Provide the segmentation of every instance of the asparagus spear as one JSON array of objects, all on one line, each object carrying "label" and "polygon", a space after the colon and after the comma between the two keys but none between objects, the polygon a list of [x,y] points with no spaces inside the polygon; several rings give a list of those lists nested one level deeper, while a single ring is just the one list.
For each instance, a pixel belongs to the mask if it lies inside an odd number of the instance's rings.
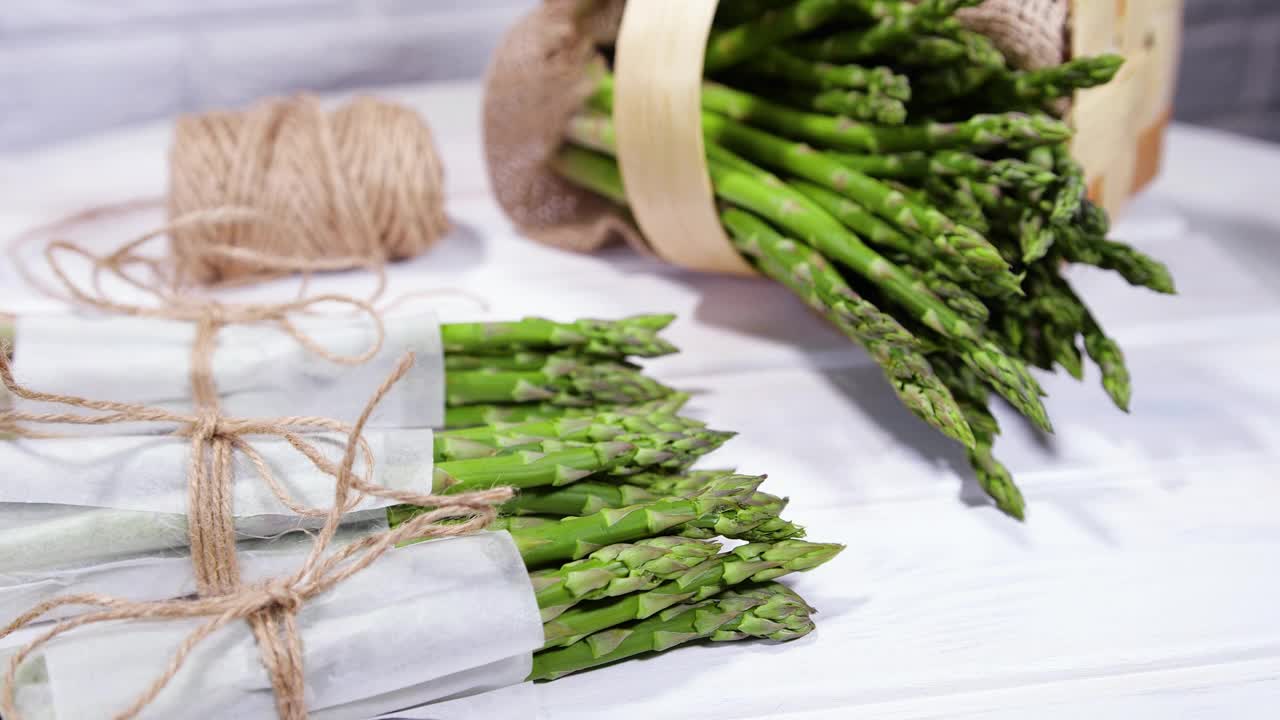
[{"label": "asparagus spear", "polygon": [[[795,53],[807,58],[831,62],[851,62],[891,54],[899,46],[910,41],[914,33],[918,32],[925,23],[938,19],[928,12],[917,12],[916,8],[903,4],[885,6],[885,11],[878,14],[878,18],[873,25],[839,32],[817,40],[798,43],[792,48]],[[931,7],[937,3],[930,3]]]},{"label": "asparagus spear", "polygon": [[585,357],[564,353],[548,353],[518,350],[506,355],[471,355],[459,353],[449,353],[444,356],[445,371],[477,371],[481,370],[500,371],[536,371],[548,366],[558,366],[575,368],[599,362],[598,358]]},{"label": "asparagus spear", "polygon": [[539,318],[527,318],[513,322],[473,323],[454,323],[441,325],[441,333],[446,353],[495,354],[526,350],[544,351],[548,350],[571,349],[579,353],[610,358],[620,358],[626,356],[655,357],[675,352],[676,348],[656,335],[675,318],[671,315],[645,315],[613,321],[585,319],[567,323],[559,323]]},{"label": "asparagus spear", "polygon": [[[1002,146],[1018,149],[1060,142],[1072,137],[1068,125],[1047,116],[1012,113],[997,115],[976,115],[961,123],[928,123],[917,125],[883,127],[853,122],[846,118],[796,110],[744,92],[713,83],[703,83],[702,109],[775,131],[791,138],[815,143],[828,149],[858,152],[898,152],[951,149],[987,149]],[[603,103],[603,95],[611,91],[611,79],[605,78],[592,102]]]},{"label": "asparagus spear", "polygon": [[602,442],[616,439],[622,435],[632,433],[685,433],[696,432],[705,428],[705,423],[665,412],[645,412],[634,411],[622,413],[601,412],[588,416],[573,418],[560,418],[514,423],[495,423],[481,427],[440,432],[437,437],[466,439],[502,447],[520,446],[532,441],[551,439],[582,442]]},{"label": "asparagus spear", "polygon": [[681,526],[678,532],[684,537],[709,539],[718,536],[752,542],[769,542],[803,537],[806,533],[803,527],[782,519],[780,515],[787,505],[788,499],[761,492],[755,492],[737,506],[716,514],[698,518]]},{"label": "asparagus spear", "polygon": [[1107,84],[1114,78],[1124,63],[1124,58],[1118,55],[1108,54],[1098,56],[1077,58],[1062,64],[1028,71],[1012,71],[999,74],[993,77],[983,90],[987,102],[998,107],[1024,107],[1030,105],[1040,105],[1071,96],[1075,91]]},{"label": "asparagus spear", "polygon": [[1001,511],[1018,520],[1025,520],[1025,501],[1010,472],[993,455],[993,444],[1000,431],[998,422],[988,407],[988,391],[974,374],[966,368],[955,365],[945,358],[939,358],[934,361],[939,373],[950,386],[974,432],[976,444],[967,450],[967,458],[979,484]]},{"label": "asparagus spear", "polygon": [[798,0],[792,4],[776,9],[766,11],[764,15],[733,28],[714,31],[708,41],[704,62],[705,72],[714,72],[742,62],[785,40],[819,28],[838,14],[845,0]]},{"label": "asparagus spear", "polygon": [[669,395],[649,402],[630,405],[601,405],[589,407],[570,407],[541,403],[511,404],[481,404],[457,407],[447,407],[445,413],[446,428],[461,429],[496,423],[509,423],[572,417],[583,417],[602,412],[632,413],[643,414],[658,412],[673,414],[679,411],[688,401],[690,397],[687,393],[674,392]]},{"label": "asparagus spear", "polygon": [[657,469],[680,470],[692,464],[700,457],[718,448],[735,434],[705,429],[701,423],[665,415],[634,416],[607,413],[591,417],[565,419],[437,433],[433,439],[435,462],[491,457],[518,451],[549,452],[582,443],[623,442],[637,447],[637,457],[629,464],[612,468],[614,474],[630,474],[640,467]]},{"label": "asparagus spear", "polygon": [[754,543],[742,546],[708,559],[673,579],[645,592],[628,595],[606,603],[577,607],[560,614],[556,619],[544,625],[545,648],[572,645],[585,636],[635,620],[642,620],[679,604],[704,600],[742,583],[770,581],[792,572],[809,570],[834,558],[844,547],[836,544],[817,544],[796,540],[788,540],[775,543]]},{"label": "asparagus spear", "polygon": [[562,487],[538,488],[521,492],[503,506],[502,511],[509,514],[552,516],[562,517],[587,515],[609,508],[620,508],[670,497],[680,497],[682,493],[656,493],[645,488],[624,483],[614,483],[582,481]]},{"label": "asparagus spear", "polygon": [[730,641],[754,637],[785,641],[802,637],[814,628],[809,616],[813,611],[799,596],[781,584],[770,584],[737,592],[730,591],[719,597],[696,604],[671,608],[647,620],[590,636],[571,646],[535,653],[529,680],[552,680],[568,674],[624,659],[647,652],[661,652],[694,640]]},{"label": "asparagus spear", "polygon": [[985,325],[990,317],[990,310],[978,296],[959,285],[935,273],[922,270],[914,266],[903,265],[903,269],[923,287],[940,298],[953,310],[962,317],[977,325]]},{"label": "asparagus spear", "polygon": [[1116,272],[1130,284],[1139,287],[1144,287],[1163,294],[1176,294],[1176,288],[1171,274],[1164,264],[1130,246],[1095,236],[1088,236],[1072,228],[1059,233],[1064,257],[1071,262],[1091,265]]},{"label": "asparagus spear", "polygon": [[727,433],[698,431],[690,434],[678,433],[645,437],[639,434],[618,436],[641,443],[614,441],[589,444],[546,440],[495,456],[463,459],[437,463],[433,469],[433,491],[437,493],[455,493],[508,485],[519,489],[570,484],[597,473],[625,475],[647,469],[665,468],[672,470],[682,469],[729,437]]},{"label": "asparagus spear", "polygon": [[728,469],[694,470],[683,474],[673,474],[657,472],[643,472],[632,475],[624,479],[626,484],[644,488],[655,494],[664,496],[679,495],[697,490],[718,477],[734,474],[734,470]]},{"label": "asparagus spear", "polygon": [[671,392],[670,388],[628,367],[615,363],[600,362],[585,366],[557,358],[537,370],[528,371],[488,370],[447,371],[445,378],[447,404],[454,406],[508,402],[547,402],[553,404],[580,406],[604,404],[627,404],[645,402],[666,396]]},{"label": "asparagus spear", "polygon": [[835,89],[823,91],[809,98],[809,105],[816,111],[844,116],[857,120],[875,122],[884,125],[900,125],[905,122],[907,114],[906,106],[899,100],[876,94],[853,90]]},{"label": "asparagus spear", "polygon": [[[535,488],[523,491],[502,507],[504,512],[526,515],[553,516],[578,516],[655,501],[671,497],[692,497],[704,491],[714,480],[692,483],[686,488],[678,488],[671,492],[658,492],[633,485],[601,482],[578,482],[562,488]],[[804,536],[804,529],[778,517],[788,502],[784,499],[764,492],[757,492],[741,502],[740,507],[686,523],[670,532],[686,537],[706,539],[717,536],[753,541],[786,539]]]},{"label": "asparagus spear", "polygon": [[1069,144],[1063,143],[1053,147],[1055,170],[1061,179],[1061,184],[1057,191],[1054,204],[1050,217],[1051,224],[1058,227],[1070,226],[1083,213],[1083,206],[1087,196],[1087,188],[1084,170],[1071,155]]},{"label": "asparagus spear", "polygon": [[529,573],[543,622],[548,622],[580,602],[604,599],[652,589],[685,573],[719,551],[719,543],[669,536],[664,536],[639,541],[633,544],[622,543],[604,547],[584,558],[559,567]]},{"label": "asparagus spear", "polygon": [[1031,191],[1044,188],[1058,182],[1059,176],[1053,172],[1015,158],[991,161],[972,153],[960,151],[940,151],[932,153],[875,154],[831,153],[833,157],[852,169],[877,178],[889,178],[922,181],[934,175],[967,177],[1023,191]]},{"label": "asparagus spear", "polygon": [[821,90],[860,90],[903,101],[910,100],[911,90],[908,78],[886,67],[868,67],[852,64],[838,65],[822,62],[816,62],[798,57],[781,48],[774,47],[769,49],[742,65],[742,70],[750,74],[783,80],[790,85]]},{"label": "asparagus spear", "polygon": [[590,515],[564,518],[559,522],[512,531],[513,538],[527,565],[532,568],[581,558],[605,545],[636,540],[663,534],[670,528],[705,519],[712,521],[720,513],[736,510],[754,494],[763,478],[747,476],[727,476],[710,483],[702,493],[688,498],[669,498],[616,509],[606,509]]},{"label": "asparagus spear", "polygon": [[568,484],[600,472],[616,468],[620,470],[645,464],[660,464],[672,459],[674,453],[647,449],[643,452],[633,444],[622,442],[609,442],[590,445],[570,445],[548,441],[543,443],[541,451],[516,451],[505,455],[450,461],[436,464],[433,469],[433,493],[459,493],[505,485],[520,488]]}]

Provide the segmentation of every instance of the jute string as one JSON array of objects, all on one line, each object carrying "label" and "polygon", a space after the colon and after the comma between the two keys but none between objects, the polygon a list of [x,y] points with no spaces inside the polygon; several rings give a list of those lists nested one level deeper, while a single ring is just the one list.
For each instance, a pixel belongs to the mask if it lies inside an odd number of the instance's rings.
[{"label": "jute string", "polygon": [[[178,281],[209,284],[257,280],[289,271],[288,267],[264,266],[258,262],[263,256],[322,263],[325,269],[357,268],[416,256],[434,245],[449,229],[444,210],[443,168],[430,130],[416,111],[391,103],[362,96],[327,114],[313,96],[268,100],[244,112],[213,112],[179,118],[170,152],[169,218],[178,220],[212,208],[248,210],[295,230],[285,234],[271,224],[226,218],[220,223],[177,223],[169,237]],[[207,252],[208,247],[259,252],[248,257],[232,252]]]},{"label": "jute string", "polygon": [[[188,473],[189,540],[198,589],[197,599],[139,602],[98,594],[66,596],[41,603],[0,630],[1,638],[36,621],[50,610],[67,605],[86,605],[100,609],[62,621],[21,648],[8,665],[0,707],[5,717],[18,720],[14,684],[19,665],[45,643],[78,627],[107,621],[200,618],[208,620],[185,638],[158,678],[116,719],[134,718],[151,703],[182,667],[192,650],[212,633],[238,619],[249,622],[275,693],[278,715],[285,720],[305,719],[304,678],[297,614],[305,602],[372,564],[386,551],[404,540],[462,535],[484,529],[497,515],[496,507],[513,495],[507,488],[447,496],[388,489],[370,483],[374,459],[361,433],[375,407],[413,364],[407,355],[376,391],[353,427],[321,416],[235,419],[221,415],[211,366],[218,330],[232,323],[273,323],[315,355],[339,364],[356,365],[371,359],[384,346],[385,334],[382,314],[370,301],[340,294],[305,295],[305,277],[328,266],[322,261],[276,256],[253,249],[211,245],[200,250],[283,271],[305,273],[298,300],[276,304],[226,304],[182,294],[164,264],[140,254],[138,248],[153,238],[194,225],[216,225],[230,218],[275,224],[256,212],[230,208],[190,214],[105,256],[98,256],[73,243],[58,240],[46,246],[45,257],[63,295],[82,306],[118,314],[194,322],[196,329],[190,372],[194,411],[182,414],[140,404],[102,401],[30,390],[15,382],[6,353],[0,351],[0,379],[14,397],[100,413],[60,413],[0,412],[0,428],[23,438],[46,436],[28,425],[106,425],[130,422],[177,424],[176,434],[190,439],[191,457]],[[254,586],[242,585],[236,556],[232,501],[233,451],[244,454],[272,493],[295,513],[327,518],[303,566],[293,575]],[[249,436],[280,436],[336,482],[334,504],[326,509],[304,507],[292,499],[247,440]],[[296,326],[291,317],[322,303],[345,305],[369,318],[376,334],[368,350],[351,356],[331,352]],[[433,509],[388,532],[363,539],[326,556],[325,552],[345,513],[368,495]],[[328,460],[303,434],[319,430],[346,432],[349,439],[340,465]],[[145,306],[111,299],[102,282],[109,276],[157,298],[157,305]],[[90,290],[78,285],[62,264],[63,254],[75,255],[91,263]],[[365,475],[357,478],[352,470],[358,453],[363,455]],[[151,276],[140,278],[130,271],[141,265]],[[379,263],[377,297],[386,281]],[[440,525],[446,519],[464,520],[458,524]]]}]

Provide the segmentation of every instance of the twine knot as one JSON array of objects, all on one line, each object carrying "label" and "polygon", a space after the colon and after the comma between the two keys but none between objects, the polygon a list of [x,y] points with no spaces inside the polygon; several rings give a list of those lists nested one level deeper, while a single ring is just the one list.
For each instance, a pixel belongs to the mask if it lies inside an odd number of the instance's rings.
[{"label": "twine knot", "polygon": [[221,415],[216,409],[207,408],[198,411],[195,415],[195,419],[191,426],[190,433],[191,438],[204,442],[219,437],[226,437],[232,435],[223,424]]},{"label": "twine knot", "polygon": [[296,614],[300,609],[305,601],[301,593],[288,583],[281,581],[267,583],[263,590],[266,601],[263,605],[263,609],[276,609],[291,614]]}]

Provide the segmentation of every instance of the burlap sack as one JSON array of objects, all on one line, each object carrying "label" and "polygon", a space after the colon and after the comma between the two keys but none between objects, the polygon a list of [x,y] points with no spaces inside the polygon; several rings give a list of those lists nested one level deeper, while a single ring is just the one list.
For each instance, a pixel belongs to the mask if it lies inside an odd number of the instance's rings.
[{"label": "burlap sack", "polygon": [[[614,205],[559,178],[546,164],[562,142],[563,128],[593,88],[602,64],[595,47],[616,38],[626,0],[546,0],[507,33],[494,58],[487,75],[483,117],[487,163],[497,201],[522,233],[548,245],[581,252],[590,252],[619,237],[640,250],[652,252],[627,214]],[[1060,63],[1067,54],[1068,0],[987,0],[982,5],[964,10],[962,20],[970,27],[991,37],[1017,66],[1031,68]]]}]

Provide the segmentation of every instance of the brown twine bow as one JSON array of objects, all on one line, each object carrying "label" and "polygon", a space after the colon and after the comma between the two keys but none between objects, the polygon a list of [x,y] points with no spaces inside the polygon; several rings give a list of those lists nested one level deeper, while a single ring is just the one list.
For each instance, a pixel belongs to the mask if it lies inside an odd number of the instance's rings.
[{"label": "brown twine bow", "polygon": [[[231,219],[273,222],[256,213],[229,208],[184,217],[101,258],[72,243],[58,240],[47,245],[44,258],[70,300],[99,310],[132,316],[195,322],[197,328],[190,367],[194,412],[178,413],[150,406],[36,392],[19,386],[0,352],[0,379],[15,397],[99,412],[104,414],[2,412],[0,426],[22,437],[40,436],[21,423],[99,425],[133,422],[174,423],[191,444],[188,489],[189,538],[199,595],[196,599],[139,602],[95,594],[68,596],[43,602],[0,630],[2,638],[63,605],[90,605],[101,609],[60,622],[23,647],[10,662],[0,703],[4,717],[18,720],[13,683],[20,663],[43,644],[82,625],[125,619],[210,618],[182,642],[162,674],[116,719],[134,718],[155,698],[181,668],[194,647],[219,628],[238,620],[249,621],[274,690],[280,718],[298,720],[306,716],[301,649],[296,617],[303,603],[372,564],[386,551],[404,540],[462,535],[484,529],[496,516],[496,506],[512,497],[510,488],[447,496],[393,490],[370,483],[374,459],[361,433],[375,407],[412,366],[412,356],[405,357],[377,390],[354,426],[318,416],[242,419],[221,416],[211,364],[218,330],[231,323],[273,323],[315,355],[339,364],[358,365],[377,355],[386,340],[383,316],[373,303],[386,284],[382,265],[377,265],[378,287],[369,301],[339,294],[305,295],[310,273],[331,268],[322,261],[283,257],[227,245],[206,245],[201,252],[220,253],[269,268],[303,273],[303,282],[295,301],[277,304],[225,304],[180,293],[181,277],[166,276],[163,265],[139,252],[141,245],[186,224],[215,224]],[[295,513],[327,518],[303,566],[291,576],[250,587],[242,586],[236,555],[231,493],[233,450],[245,455],[274,495]],[[304,508],[276,481],[264,460],[244,438],[251,435],[283,437],[321,471],[336,478],[335,502],[329,509]],[[346,305],[371,319],[376,337],[367,351],[352,355],[334,354],[296,326],[291,317],[324,302]],[[388,532],[365,538],[324,557],[343,515],[368,495],[433,509]],[[303,437],[304,431],[345,431],[349,438],[341,465],[334,465]],[[108,275],[156,298],[155,307],[113,300],[101,284]],[[78,256],[91,264],[92,292],[80,287],[61,264],[60,252]],[[352,471],[358,451],[364,458],[365,475],[357,479]],[[142,280],[129,271],[138,265],[151,271],[152,278]],[[439,525],[444,519],[463,519],[459,524]]]}]

